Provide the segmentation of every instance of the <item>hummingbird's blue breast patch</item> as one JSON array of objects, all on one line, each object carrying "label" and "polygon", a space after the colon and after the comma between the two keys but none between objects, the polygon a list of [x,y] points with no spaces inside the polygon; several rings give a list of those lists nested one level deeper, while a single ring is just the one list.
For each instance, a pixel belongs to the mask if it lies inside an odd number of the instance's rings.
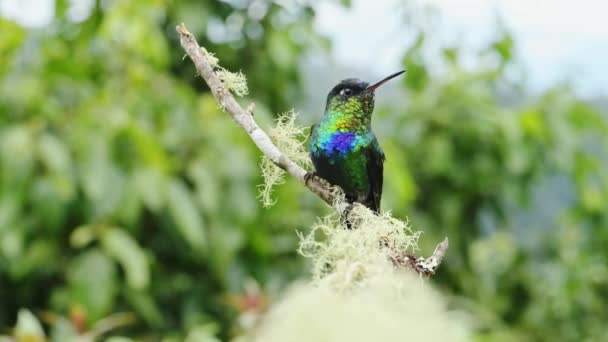
[{"label": "hummingbird's blue breast patch", "polygon": [[343,155],[352,150],[353,147],[352,144],[356,138],[355,133],[351,132],[336,132],[331,134],[327,144],[326,143],[325,150],[329,152],[339,153],[339,154]]},{"label": "hummingbird's blue breast patch", "polygon": [[368,142],[365,135],[358,134],[354,132],[342,132],[339,131],[319,136],[318,140],[312,150],[320,149],[327,154],[338,154],[343,156],[350,152],[357,151]]}]

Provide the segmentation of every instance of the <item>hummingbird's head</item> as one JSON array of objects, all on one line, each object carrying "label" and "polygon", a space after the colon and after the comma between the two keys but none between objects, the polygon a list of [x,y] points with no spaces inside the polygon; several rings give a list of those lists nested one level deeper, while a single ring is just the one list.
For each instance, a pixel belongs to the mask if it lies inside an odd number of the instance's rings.
[{"label": "hummingbird's head", "polygon": [[372,85],[359,79],[350,78],[343,80],[334,87],[328,94],[326,105],[326,110],[351,113],[355,114],[360,113],[364,115],[370,116],[373,111],[374,107],[375,90],[382,85],[391,79],[405,72],[405,70],[393,74]]}]

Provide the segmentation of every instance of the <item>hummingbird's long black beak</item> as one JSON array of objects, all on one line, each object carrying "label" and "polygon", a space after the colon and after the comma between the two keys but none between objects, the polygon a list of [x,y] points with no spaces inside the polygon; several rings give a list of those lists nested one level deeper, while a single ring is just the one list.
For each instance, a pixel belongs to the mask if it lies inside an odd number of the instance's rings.
[{"label": "hummingbird's long black beak", "polygon": [[391,75],[372,85],[367,87],[366,90],[368,92],[372,92],[376,90],[379,87],[390,80],[400,75],[406,71],[407,70],[402,70]]}]

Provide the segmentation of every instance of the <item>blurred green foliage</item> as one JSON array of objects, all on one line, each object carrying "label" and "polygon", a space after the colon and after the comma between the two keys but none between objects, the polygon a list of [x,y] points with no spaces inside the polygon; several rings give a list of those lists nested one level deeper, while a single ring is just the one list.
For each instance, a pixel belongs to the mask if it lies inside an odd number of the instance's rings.
[{"label": "blurred green foliage", "polygon": [[[403,153],[402,165],[390,167],[409,171],[415,196],[392,200],[401,215],[409,215],[414,226],[433,236],[422,240],[432,243],[446,234],[450,237],[450,253],[435,279],[438,284],[459,293],[461,303],[474,312],[481,341],[545,340],[598,341],[608,339],[608,310],[600,304],[607,299],[608,275],[606,244],[608,181],[606,170],[608,159],[608,116],[578,98],[568,86],[557,86],[534,98],[526,96],[525,84],[507,77],[516,66],[513,38],[505,34],[480,53],[481,64],[477,70],[465,70],[459,62],[459,50],[452,48],[444,50],[443,57],[447,71],[439,78],[430,76],[429,67],[421,57],[425,42],[422,34],[403,59],[406,69],[414,71],[414,76],[404,81],[410,95],[403,111],[408,114],[405,119],[395,116],[384,116],[393,142]],[[408,199],[410,204],[402,210],[398,203]],[[388,174],[387,184],[395,183]],[[389,156],[400,155],[394,150]]]},{"label": "blurred green foliage", "polygon": [[[15,323],[18,308],[28,308],[37,313],[52,312],[65,316],[84,316],[84,330],[113,312],[134,311],[139,319],[130,332],[135,336],[169,336],[181,340],[187,332],[217,323],[224,337],[233,333],[238,310],[232,306],[228,295],[240,296],[248,279],[281,284],[301,273],[303,264],[296,256],[297,241],[293,229],[297,222],[313,221],[313,213],[283,215],[297,212],[300,205],[295,199],[274,214],[259,207],[256,185],[262,181],[257,169],[260,156],[246,136],[228,119],[208,93],[199,94],[204,87],[176,40],[175,25],[186,20],[204,45],[222,57],[223,66],[246,72],[258,100],[258,117],[270,122],[269,110],[285,109],[290,94],[300,89],[297,61],[304,47],[325,42],[319,36],[309,33],[313,11],[308,6],[285,8],[273,2],[261,2],[256,11],[222,2],[180,1],[98,1],[85,21],[76,24],[60,8],[52,25],[42,30],[28,30],[4,19],[0,23],[0,88],[0,326],[3,330]],[[209,40],[204,23],[214,21],[221,25],[237,19],[243,21],[237,31]],[[305,39],[299,42],[286,37],[298,31]]]},{"label": "blurred green foliage", "polygon": [[[45,29],[28,29],[0,18],[0,273],[0,333],[16,325],[19,309],[28,308],[43,321],[54,341],[65,341],[75,335],[107,333],[99,327],[110,321],[117,334],[150,340],[195,341],[226,339],[248,327],[246,314],[259,313],[284,284],[306,273],[306,265],[296,256],[297,240],[294,230],[309,226],[325,210],[323,204],[297,184],[288,183],[277,190],[278,205],[263,210],[257,198],[259,153],[239,128],[221,112],[179,47],[174,27],[183,21],[228,70],[243,70],[257,106],[256,118],[265,125],[271,124],[272,114],[288,110],[301,94],[299,58],[307,49],[326,49],[329,44],[312,29],[313,7],[301,1],[286,9],[281,1],[96,1],[84,21],[69,18],[69,1],[57,1],[56,19]],[[463,68],[458,47],[443,49],[444,72],[435,74],[422,56],[430,34],[422,32],[402,60],[408,72],[402,84],[407,99],[378,109],[374,124],[387,154],[384,208],[409,219],[415,228],[426,232],[421,241],[426,252],[446,234],[452,244],[446,261],[433,281],[473,313],[480,341],[544,340],[597,341],[608,339],[606,296],[608,292],[608,224],[607,123],[605,114],[576,97],[568,86],[558,86],[535,98],[528,99],[523,81],[507,77],[516,65],[515,41],[506,33],[479,55],[486,60],[477,71]],[[33,315],[21,310],[19,322],[36,327]],[[124,311],[134,313],[135,323],[119,315]]]}]

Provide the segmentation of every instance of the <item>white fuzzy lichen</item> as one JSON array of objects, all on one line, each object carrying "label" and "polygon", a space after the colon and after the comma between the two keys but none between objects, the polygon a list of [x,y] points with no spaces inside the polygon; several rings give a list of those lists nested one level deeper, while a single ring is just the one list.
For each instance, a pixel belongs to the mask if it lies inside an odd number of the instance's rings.
[{"label": "white fuzzy lichen", "polygon": [[448,310],[442,296],[428,284],[412,273],[389,268],[384,274],[373,274],[364,285],[345,292],[336,291],[332,287],[313,283],[293,286],[286,294],[283,300],[273,306],[255,335],[251,340],[262,342],[295,342],[314,341],[337,342],[345,341],[356,342],[383,341],[387,342],[418,341],[438,342],[443,341],[457,342],[470,340],[467,318],[460,312]]},{"label": "white fuzzy lichen", "polygon": [[[276,126],[269,130],[268,134],[272,141],[285,156],[303,168],[308,169],[312,168],[312,163],[309,157],[305,144],[307,136],[307,129],[297,125],[295,122],[298,114],[293,110],[279,115]],[[278,167],[268,158],[264,155],[261,162],[261,168],[264,182],[260,187],[260,192],[259,196],[264,207],[271,207],[275,202],[272,197],[274,187],[285,182],[285,171]]]},{"label": "white fuzzy lichen", "polygon": [[248,89],[247,84],[246,77],[241,71],[234,73],[229,71],[225,69],[215,71],[226,88],[233,92],[236,95],[240,97],[246,96],[248,93]]},{"label": "white fuzzy lichen", "polygon": [[246,77],[242,72],[231,72],[224,68],[219,65],[219,60],[214,54],[209,52],[201,46],[201,49],[207,61],[215,71],[218,77],[226,88],[231,91],[237,96],[242,97],[248,95],[248,89]]},{"label": "white fuzzy lichen", "polygon": [[[394,268],[394,261],[402,258],[405,253],[412,253],[417,250],[417,242],[420,232],[413,231],[406,222],[394,218],[389,211],[377,215],[367,208],[361,205],[354,205],[348,215],[348,219],[351,223],[353,229],[345,229],[337,213],[321,219],[307,235],[300,234],[301,240],[299,252],[312,260],[314,281],[331,283],[336,289],[346,289],[364,284],[366,280],[377,274],[385,273],[387,269]],[[323,240],[318,239],[321,234]]]}]

